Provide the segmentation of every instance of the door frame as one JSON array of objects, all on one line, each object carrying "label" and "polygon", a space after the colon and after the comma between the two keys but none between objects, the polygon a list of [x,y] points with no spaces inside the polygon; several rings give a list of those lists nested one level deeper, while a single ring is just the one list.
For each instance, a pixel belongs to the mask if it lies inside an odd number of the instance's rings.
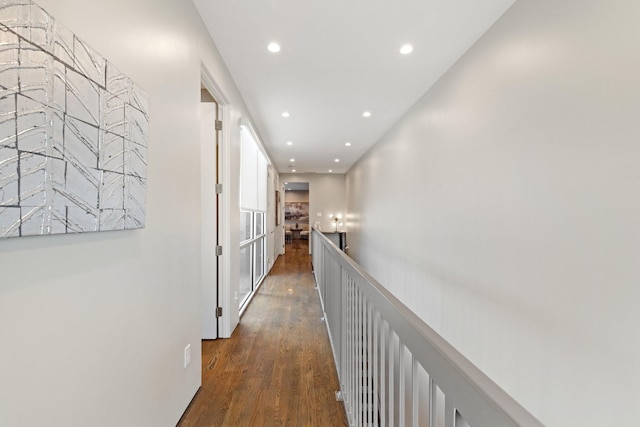
[{"label": "door frame", "polygon": [[[222,308],[222,317],[218,318],[218,338],[231,337],[231,313],[233,309],[229,277],[230,277],[230,263],[231,239],[229,223],[229,211],[231,190],[230,185],[230,167],[231,161],[229,145],[231,138],[230,110],[231,106],[229,100],[207,69],[205,65],[201,63],[201,84],[214,98],[217,103],[217,117],[223,122],[222,130],[217,132],[218,136],[218,154],[217,159],[218,179],[223,188],[222,194],[218,198],[218,227],[217,239],[219,244],[223,249],[222,255],[217,257],[218,261],[217,275],[218,279],[217,287],[218,297],[218,306]],[[215,183],[209,183],[203,190],[203,194],[211,191],[215,193]],[[211,261],[202,259],[202,263]]]}]

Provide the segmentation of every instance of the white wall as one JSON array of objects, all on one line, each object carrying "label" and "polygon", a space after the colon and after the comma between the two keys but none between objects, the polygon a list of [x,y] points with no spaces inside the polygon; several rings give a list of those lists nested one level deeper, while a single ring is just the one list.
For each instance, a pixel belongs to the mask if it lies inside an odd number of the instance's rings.
[{"label": "white wall", "polygon": [[640,425],[640,311],[637,306],[640,299],[640,177],[638,166],[640,155],[640,48],[640,4],[636,1],[519,0],[494,27],[415,105],[347,175],[350,253],[376,277],[547,426]]},{"label": "white wall", "polygon": [[[309,182],[309,200],[310,225],[319,220],[323,230],[330,231],[334,229],[334,225],[328,215],[332,213],[335,214],[339,212],[344,216],[346,211],[346,199],[345,174],[280,174],[280,182],[283,186],[285,182]],[[322,213],[319,218],[316,213]]]},{"label": "white wall", "polygon": [[309,191],[307,190],[285,190],[285,202],[309,202]]},{"label": "white wall", "polygon": [[[0,426],[174,426],[200,385],[200,196],[200,78],[201,60],[229,99],[228,114],[235,124],[245,111],[241,98],[191,2],[176,0],[101,1],[39,0],[40,5],[150,93],[150,131],[148,159],[147,228],[133,231],[23,238],[0,240]],[[228,184],[236,190],[239,153],[239,126],[229,130]],[[238,215],[228,215],[228,238],[238,246]],[[183,350],[190,343],[192,362],[188,369],[183,369]],[[231,260],[229,282],[237,284],[237,257]],[[237,192],[227,205],[238,206]],[[228,325],[237,323],[237,313]]]},{"label": "white wall", "polygon": [[[319,220],[322,230],[329,231],[335,230],[329,214],[341,213],[343,216],[346,211],[346,183],[344,174],[318,174],[311,173],[307,174],[280,174],[280,179],[281,189],[284,195],[283,187],[285,182],[309,182],[309,199],[310,227]],[[284,242],[283,238],[281,242],[282,248],[282,253],[284,253]],[[284,197],[282,197],[283,204],[282,209],[284,213]],[[309,251],[311,254],[312,244],[309,244]],[[284,227],[284,214],[283,219],[281,229]]]}]

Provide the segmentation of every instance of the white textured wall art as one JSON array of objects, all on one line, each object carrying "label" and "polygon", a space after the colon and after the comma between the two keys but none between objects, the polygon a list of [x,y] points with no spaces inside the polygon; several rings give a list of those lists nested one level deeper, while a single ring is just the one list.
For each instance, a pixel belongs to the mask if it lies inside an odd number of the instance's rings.
[{"label": "white textured wall art", "polygon": [[0,237],[9,237],[143,228],[145,223],[146,159],[148,132],[148,95],[109,62],[32,1],[24,0],[0,0]]}]

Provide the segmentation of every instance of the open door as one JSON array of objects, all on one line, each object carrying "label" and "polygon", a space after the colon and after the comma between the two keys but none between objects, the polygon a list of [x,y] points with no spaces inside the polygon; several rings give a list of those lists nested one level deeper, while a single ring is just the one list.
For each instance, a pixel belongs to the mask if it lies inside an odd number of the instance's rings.
[{"label": "open door", "polygon": [[220,265],[218,248],[220,247],[220,226],[221,200],[219,188],[220,176],[220,131],[219,104],[207,90],[201,88],[201,189],[202,211],[201,220],[202,238],[201,242],[202,266],[202,339],[217,339],[220,335],[220,326],[219,321],[221,316],[220,285]]}]

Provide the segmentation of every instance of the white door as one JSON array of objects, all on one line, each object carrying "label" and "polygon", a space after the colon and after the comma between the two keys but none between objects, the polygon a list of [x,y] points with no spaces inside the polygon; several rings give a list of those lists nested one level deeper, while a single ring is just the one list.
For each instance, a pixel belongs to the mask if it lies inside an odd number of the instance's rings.
[{"label": "white door", "polygon": [[219,314],[218,309],[221,305],[220,290],[219,286],[220,264],[217,248],[220,244],[220,226],[221,198],[216,188],[216,184],[220,182],[220,131],[216,124],[219,120],[219,107],[217,102],[204,88],[202,92],[201,113],[201,190],[202,207],[201,218],[202,240],[201,245],[202,263],[202,339],[217,339],[220,335]]}]

